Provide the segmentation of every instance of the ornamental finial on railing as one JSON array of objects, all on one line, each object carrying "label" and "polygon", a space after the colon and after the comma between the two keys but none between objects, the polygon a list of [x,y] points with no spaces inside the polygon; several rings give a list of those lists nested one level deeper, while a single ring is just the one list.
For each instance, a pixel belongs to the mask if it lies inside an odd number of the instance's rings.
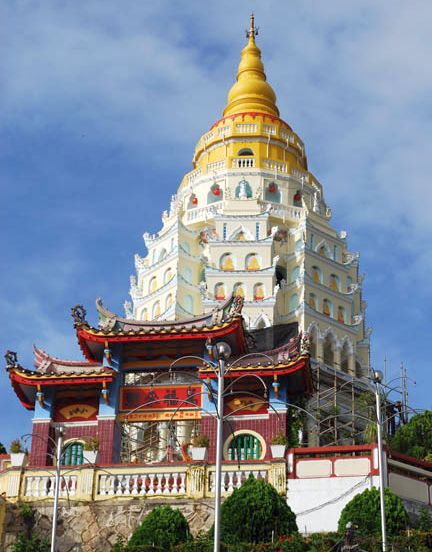
[{"label": "ornamental finial on railing", "polygon": [[4,356],[4,357],[6,361],[6,369],[13,368],[17,366],[18,366],[17,355],[17,353],[13,351],[9,350],[7,350]]},{"label": "ornamental finial on railing", "polygon": [[86,324],[87,324],[86,318],[86,309],[81,305],[75,305],[75,306],[71,308],[71,313],[74,323],[74,327],[80,326]]}]

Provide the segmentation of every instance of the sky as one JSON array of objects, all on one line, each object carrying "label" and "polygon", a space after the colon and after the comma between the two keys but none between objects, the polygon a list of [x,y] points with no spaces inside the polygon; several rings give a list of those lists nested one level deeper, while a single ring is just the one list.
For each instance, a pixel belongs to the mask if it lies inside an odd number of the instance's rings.
[{"label": "sky", "polygon": [[[0,7],[0,202],[1,316],[0,351],[15,350],[22,366],[33,368],[32,343],[61,358],[81,358],[69,311],[74,304],[85,304],[90,322],[96,323],[95,298],[101,295],[107,307],[120,313],[129,291],[129,275],[133,273],[133,254],[146,254],[141,234],[160,230],[160,216],[190,165],[196,141],[222,114],[228,90],[233,83],[251,11],[255,12],[266,75],[276,92],[281,115],[305,142],[310,169],[323,185],[326,201],[333,211],[332,225],[348,231],[349,250],[360,252],[364,299],[368,302],[367,325],[372,327],[372,365],[381,369],[386,356],[389,376],[398,377],[401,361],[408,369],[410,401],[413,408],[430,408],[430,321],[432,255],[430,246],[432,225],[429,176],[432,172],[432,42],[430,38],[432,7],[430,0],[357,0],[304,0],[143,2],[139,1],[5,0]],[[0,371],[0,441],[6,443],[31,430],[31,413],[25,411],[12,391],[5,369]]]}]

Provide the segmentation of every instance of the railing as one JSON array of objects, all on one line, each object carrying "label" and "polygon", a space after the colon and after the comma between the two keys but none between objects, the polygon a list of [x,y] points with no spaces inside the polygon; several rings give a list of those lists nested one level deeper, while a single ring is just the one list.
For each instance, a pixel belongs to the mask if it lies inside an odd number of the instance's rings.
[{"label": "railing", "polygon": [[305,208],[292,206],[287,207],[270,202],[260,201],[261,208],[261,212],[267,212],[271,206],[270,212],[272,216],[280,218],[286,220],[298,220],[302,219],[305,215]]},{"label": "railing", "polygon": [[274,171],[276,171],[286,173],[287,171],[287,166],[285,163],[272,160],[268,159],[264,159],[263,164],[264,168]]},{"label": "railing", "polygon": [[234,158],[232,161],[232,168],[251,168],[255,167],[255,159],[253,158]]},{"label": "railing", "polygon": [[[127,497],[172,497],[201,498],[215,496],[215,466],[202,463],[163,464],[143,465],[133,464],[102,467],[87,464],[75,467],[67,466],[61,469],[60,482],[60,498],[84,501],[94,501]],[[55,490],[55,479],[54,468],[26,468],[22,471],[17,469],[7,469],[0,473],[0,487],[8,500],[32,501],[46,499],[53,499]],[[284,461],[271,462],[251,461],[242,461],[240,466],[234,462],[224,463],[222,469],[222,494],[228,495],[245,483],[251,473],[255,478],[267,480],[280,492],[284,492],[286,485],[286,465]]]},{"label": "railing", "polygon": [[197,221],[195,222],[205,221],[209,219],[214,217],[214,215],[222,211],[224,204],[223,200],[219,202],[216,202],[208,206],[200,208],[196,208],[188,210],[186,214],[186,218],[187,222],[192,222]]},{"label": "railing", "polygon": [[98,476],[97,493],[100,496],[124,496],[137,495],[144,496],[167,495],[182,495],[186,493],[186,471],[158,471],[154,473],[141,473],[137,470],[128,473],[108,475],[103,473]]},{"label": "railing", "polygon": [[257,131],[257,124],[250,124],[247,123],[243,124],[236,124],[236,132],[241,133],[256,133]]},{"label": "railing", "polygon": [[[268,480],[268,469],[249,469],[245,470],[239,469],[229,469],[225,468],[222,472],[221,490],[223,494],[231,494],[236,489],[241,487],[251,474],[257,479],[261,479]],[[215,494],[216,484],[215,471],[211,470],[208,474],[208,487],[207,489],[210,494]]]},{"label": "railing", "polygon": [[[24,496],[34,498],[53,497],[55,489],[55,475],[31,475],[25,477],[24,486]],[[77,485],[78,479],[77,475],[72,475],[64,474],[60,480],[60,496],[65,497],[74,497],[77,493]]]}]

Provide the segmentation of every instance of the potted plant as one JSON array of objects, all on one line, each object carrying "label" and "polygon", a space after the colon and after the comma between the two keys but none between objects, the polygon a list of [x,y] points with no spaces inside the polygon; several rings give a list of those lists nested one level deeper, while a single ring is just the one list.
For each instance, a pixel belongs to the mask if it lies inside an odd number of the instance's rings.
[{"label": "potted plant", "polygon": [[203,461],[207,460],[208,456],[209,439],[207,435],[203,434],[199,434],[194,437],[192,441],[192,445],[190,449],[192,459],[196,461]]},{"label": "potted plant", "polygon": [[99,445],[99,439],[96,435],[85,440],[84,445],[84,463],[95,464],[97,460]]},{"label": "potted plant", "polygon": [[274,436],[271,440],[271,450],[273,458],[283,458],[285,454],[286,448],[288,444],[288,439],[284,433],[280,432]]},{"label": "potted plant", "polygon": [[26,454],[23,448],[22,443],[20,439],[15,439],[11,442],[10,449],[11,466],[17,467],[21,467],[23,466]]}]

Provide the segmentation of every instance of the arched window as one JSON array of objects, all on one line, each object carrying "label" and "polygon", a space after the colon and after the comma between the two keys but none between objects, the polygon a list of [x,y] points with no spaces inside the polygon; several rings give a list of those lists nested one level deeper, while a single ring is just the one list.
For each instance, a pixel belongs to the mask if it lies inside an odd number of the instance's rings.
[{"label": "arched window", "polygon": [[239,183],[235,189],[235,197],[239,199],[243,199],[252,198],[252,189],[250,185],[247,181],[243,179]]},{"label": "arched window", "polygon": [[165,271],[163,280],[164,284],[167,284],[173,277],[173,272],[170,266],[166,271]]},{"label": "arched window", "polygon": [[318,249],[318,251],[319,255],[328,258],[330,258],[330,253],[327,245],[323,244]]},{"label": "arched window", "polygon": [[324,363],[328,365],[329,366],[333,366],[334,364],[334,358],[335,344],[334,337],[330,334],[328,334],[325,339],[323,345],[323,351]]},{"label": "arched window", "polygon": [[207,195],[207,202],[208,204],[220,201],[223,199],[223,191],[219,185],[220,184],[214,183],[211,187]]},{"label": "arched window", "polygon": [[340,280],[338,276],[334,274],[331,274],[330,277],[329,282],[329,286],[332,290],[339,291],[340,289]]},{"label": "arched window", "polygon": [[298,278],[300,273],[300,269],[299,266],[296,266],[292,269],[291,274],[290,283],[294,283]]},{"label": "arched window", "polygon": [[142,311],[141,315],[141,319],[144,321],[147,321],[148,319],[148,309],[146,308],[145,307]]},{"label": "arched window", "polygon": [[357,359],[355,362],[355,373],[356,377],[362,377],[363,373],[362,367],[360,362]]},{"label": "arched window", "polygon": [[158,318],[160,315],[161,314],[160,303],[159,301],[156,301],[153,306],[152,311],[152,318],[153,320]]},{"label": "arched window", "polygon": [[275,182],[271,182],[265,185],[264,194],[264,200],[276,203],[280,203],[281,201],[281,194],[280,192],[279,187]]},{"label": "arched window", "polygon": [[324,299],[323,302],[323,314],[330,317],[333,317],[333,304],[328,299]]},{"label": "arched window", "polygon": [[228,460],[252,460],[261,458],[262,450],[260,439],[252,434],[244,433],[235,436],[231,441],[228,447]]},{"label": "arched window", "polygon": [[346,317],[345,308],[342,306],[338,306],[337,317],[338,322],[342,323],[346,323]]},{"label": "arched window", "polygon": [[193,299],[191,295],[186,295],[184,300],[185,310],[190,313],[193,314],[194,303]]},{"label": "arched window", "polygon": [[167,255],[167,252],[165,248],[163,248],[160,252],[159,257],[159,261],[163,260]]},{"label": "arched window", "polygon": [[293,197],[293,202],[294,206],[302,207],[302,195],[301,190],[297,190]]},{"label": "arched window", "polygon": [[187,282],[192,283],[193,281],[192,270],[190,267],[186,266],[184,269],[184,273],[183,274],[184,278]]},{"label": "arched window", "polygon": [[192,209],[198,206],[198,199],[196,195],[195,194],[191,194],[188,199],[187,208],[188,209]]},{"label": "arched window", "polygon": [[298,306],[298,296],[297,294],[293,294],[290,298],[289,303],[289,312],[291,313],[296,310],[296,309]]},{"label": "arched window", "polygon": [[317,298],[315,294],[311,293],[309,295],[309,304],[310,308],[314,309],[315,311],[317,308]]},{"label": "arched window", "polygon": [[254,286],[254,300],[257,301],[262,301],[264,298],[264,287],[262,283],[256,283]]},{"label": "arched window", "polygon": [[165,310],[168,310],[171,306],[173,302],[173,298],[172,294],[169,294],[166,299],[165,304]]},{"label": "arched window", "polygon": [[320,284],[322,283],[322,272],[320,268],[316,266],[312,266],[311,270],[313,282]]},{"label": "arched window", "polygon": [[243,148],[239,150],[238,155],[239,156],[253,156],[254,154],[254,152],[249,148]]},{"label": "arched window", "polygon": [[157,280],[155,276],[151,278],[149,284],[149,293],[153,293],[157,288]]},{"label": "arched window", "polygon": [[235,270],[235,265],[233,257],[231,253],[226,253],[221,257],[219,265],[221,269],[227,271],[231,271]]},{"label": "arched window", "polygon": [[235,296],[244,298],[245,296],[245,287],[243,283],[239,282],[234,285],[233,291]]},{"label": "arched window", "polygon": [[84,458],[84,446],[83,442],[78,441],[74,441],[67,445],[64,449],[61,458],[61,465],[82,465]]},{"label": "arched window", "polygon": [[215,285],[215,289],[214,294],[216,300],[224,300],[226,297],[226,292],[225,285],[222,283],[220,282]]},{"label": "arched window", "polygon": [[156,261],[157,255],[157,251],[155,250],[153,250],[152,255],[152,263],[153,265]]},{"label": "arched window", "polygon": [[353,283],[353,280],[351,276],[347,276],[346,283],[347,281],[347,291],[350,291],[350,289]]},{"label": "arched window", "polygon": [[252,253],[253,254],[250,254],[246,257],[245,266],[247,270],[260,270],[260,263],[258,258],[256,254]]}]

